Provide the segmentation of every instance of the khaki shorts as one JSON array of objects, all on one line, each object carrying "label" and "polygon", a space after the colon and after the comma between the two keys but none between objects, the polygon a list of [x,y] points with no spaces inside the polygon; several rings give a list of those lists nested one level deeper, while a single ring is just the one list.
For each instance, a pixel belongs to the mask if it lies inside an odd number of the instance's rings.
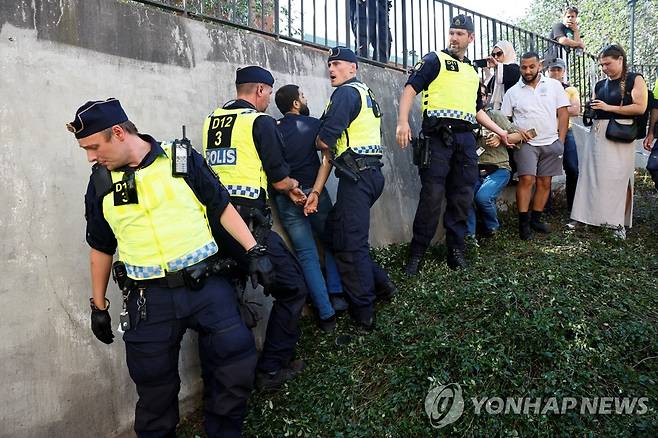
[{"label": "khaki shorts", "polygon": [[562,162],[564,146],[559,139],[547,146],[533,146],[526,143],[522,143],[521,148],[514,152],[514,159],[516,163],[518,176],[530,175],[535,176],[555,176],[562,175],[563,168]]}]

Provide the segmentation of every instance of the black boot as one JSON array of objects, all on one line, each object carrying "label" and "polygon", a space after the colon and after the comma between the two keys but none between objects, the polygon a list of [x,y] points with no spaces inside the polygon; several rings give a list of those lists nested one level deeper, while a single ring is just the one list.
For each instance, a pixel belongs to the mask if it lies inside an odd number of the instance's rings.
[{"label": "black boot", "polygon": [[551,230],[549,225],[541,221],[542,211],[532,211],[531,213],[530,224],[531,228],[536,231],[543,234],[550,234]]},{"label": "black boot", "polygon": [[412,254],[409,259],[405,268],[405,274],[410,277],[417,275],[420,269],[420,265],[422,261],[422,255]]},{"label": "black boot", "polygon": [[463,269],[467,267],[467,263],[464,255],[464,251],[458,248],[448,248],[447,261],[448,266],[452,269],[455,270],[459,269]]},{"label": "black boot", "polygon": [[375,292],[377,300],[391,301],[396,294],[397,296],[398,290],[395,284],[389,279],[385,284],[380,286],[376,288]]},{"label": "black boot", "polygon": [[521,240],[532,240],[533,236],[530,224],[530,219],[528,211],[523,213],[519,212],[518,216],[519,220],[519,236]]}]

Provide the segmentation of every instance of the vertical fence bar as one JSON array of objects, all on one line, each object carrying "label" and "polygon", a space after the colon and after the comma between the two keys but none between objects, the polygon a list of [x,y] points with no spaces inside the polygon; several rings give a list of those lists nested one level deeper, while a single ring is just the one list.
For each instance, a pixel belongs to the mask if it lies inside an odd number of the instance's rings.
[{"label": "vertical fence bar", "polygon": [[335,9],[334,7],[336,18],[336,37],[335,41],[336,45],[340,45],[339,30],[339,23],[338,4],[338,0],[335,0],[335,5],[334,3]]},{"label": "vertical fence bar", "polygon": [[279,0],[273,0],[274,10],[274,32],[277,37],[280,36],[279,19]]},{"label": "vertical fence bar", "polygon": [[346,26],[346,47],[350,48],[350,36],[351,32],[350,27],[350,12],[351,14],[349,0],[345,0],[345,14],[346,18],[345,22]]},{"label": "vertical fence bar", "polygon": [[328,5],[328,0],[324,0],[324,44],[328,46],[328,25],[327,27],[328,21],[327,14],[328,10],[327,3]]},{"label": "vertical fence bar", "polygon": [[402,0],[402,67],[406,69],[409,64],[407,58],[407,4],[406,0]]}]

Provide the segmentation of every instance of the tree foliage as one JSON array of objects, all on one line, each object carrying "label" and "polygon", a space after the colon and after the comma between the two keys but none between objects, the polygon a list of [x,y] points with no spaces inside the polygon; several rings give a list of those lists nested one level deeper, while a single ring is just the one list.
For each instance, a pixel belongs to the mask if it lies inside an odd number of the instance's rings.
[{"label": "tree foliage", "polygon": [[[622,45],[626,50],[630,52],[631,26],[631,14],[628,0],[575,0],[567,4],[578,7],[581,34],[586,45],[586,51],[595,54],[599,52],[601,48],[610,43],[617,43]],[[658,64],[658,35],[656,31],[658,27],[658,0],[637,0],[635,10],[635,64]],[[553,24],[561,20],[566,4],[564,0],[534,0],[526,15],[514,23],[523,28],[547,36]]]}]

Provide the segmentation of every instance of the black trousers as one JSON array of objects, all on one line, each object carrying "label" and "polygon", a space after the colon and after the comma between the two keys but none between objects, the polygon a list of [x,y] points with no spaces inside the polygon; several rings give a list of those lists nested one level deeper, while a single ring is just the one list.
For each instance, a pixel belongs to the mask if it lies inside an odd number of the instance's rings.
[{"label": "black trousers", "polygon": [[436,232],[440,217],[444,199],[447,201],[443,221],[446,232],[446,243],[449,248],[464,249],[464,238],[466,234],[468,213],[473,201],[473,189],[478,176],[478,160],[474,135],[470,132],[453,133],[453,144],[449,146],[436,135],[431,135],[431,162],[428,168],[419,170],[421,185],[420,197],[413,224],[413,238],[411,244],[411,255],[420,255],[424,254]]},{"label": "black trousers", "polygon": [[[264,242],[275,271],[275,285],[266,291],[275,298],[269,318],[263,350],[258,363],[258,369],[267,372],[276,371],[288,364],[294,355],[296,345],[300,336],[299,320],[308,292],[301,266],[295,256],[289,251],[281,237],[271,229],[265,236]],[[215,236],[220,246],[220,253],[228,255],[235,259],[239,264],[238,273],[240,283],[245,284],[248,272],[248,261],[245,255],[245,251],[239,243],[233,239],[227,231],[220,227]]]},{"label": "black trousers", "polygon": [[178,395],[180,388],[180,378],[178,368],[179,354],[182,338],[188,327],[198,332],[198,345],[204,385],[204,426],[208,437],[240,437],[248,398],[252,389],[257,356],[252,334],[241,321],[234,289],[225,279],[216,276],[208,278],[203,289],[196,291],[183,287],[173,289],[154,286],[148,287],[145,292],[147,319],[139,321],[137,306],[138,293],[132,292],[129,298],[128,307],[132,328],[124,333],[127,363],[130,375],[136,385],[139,398],[136,406],[134,429],[139,437],[173,437],[179,420]]}]

